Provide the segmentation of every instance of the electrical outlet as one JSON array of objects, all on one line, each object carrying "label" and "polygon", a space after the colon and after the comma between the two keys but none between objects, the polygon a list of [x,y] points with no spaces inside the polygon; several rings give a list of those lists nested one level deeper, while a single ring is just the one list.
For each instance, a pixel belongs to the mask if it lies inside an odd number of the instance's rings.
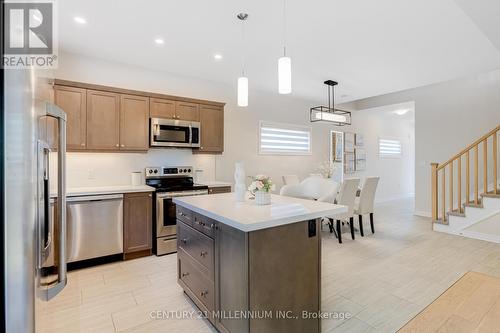
[{"label": "electrical outlet", "polygon": [[89,169],[87,170],[88,172],[88,179],[90,180],[95,179],[94,170],[95,169]]}]

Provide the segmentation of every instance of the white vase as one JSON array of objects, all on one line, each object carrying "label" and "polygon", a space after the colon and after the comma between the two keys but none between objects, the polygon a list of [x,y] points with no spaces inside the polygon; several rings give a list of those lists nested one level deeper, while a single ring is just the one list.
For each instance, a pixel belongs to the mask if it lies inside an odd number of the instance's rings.
[{"label": "white vase", "polygon": [[255,194],[255,201],[257,205],[269,205],[271,202],[271,195],[269,192],[263,191],[256,191]]},{"label": "white vase", "polygon": [[245,200],[246,189],[245,178],[244,164],[242,162],[239,162],[235,163],[235,171],[234,175],[235,183],[234,191],[236,200],[238,202],[244,202]]}]

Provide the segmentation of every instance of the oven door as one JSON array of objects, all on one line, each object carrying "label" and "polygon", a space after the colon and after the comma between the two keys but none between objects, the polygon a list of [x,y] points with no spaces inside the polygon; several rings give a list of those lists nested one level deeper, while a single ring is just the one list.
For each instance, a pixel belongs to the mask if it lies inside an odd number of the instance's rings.
[{"label": "oven door", "polygon": [[160,192],[156,194],[157,201],[156,204],[156,237],[175,236],[176,234],[176,206],[173,202],[173,197],[187,196],[208,194],[208,190],[195,190],[193,191],[165,192]]},{"label": "oven door", "polygon": [[199,145],[199,123],[193,122],[156,118],[152,118],[151,121],[150,136],[151,134],[150,143],[151,146],[185,147],[193,147],[193,131],[195,139],[194,142],[195,147]]}]

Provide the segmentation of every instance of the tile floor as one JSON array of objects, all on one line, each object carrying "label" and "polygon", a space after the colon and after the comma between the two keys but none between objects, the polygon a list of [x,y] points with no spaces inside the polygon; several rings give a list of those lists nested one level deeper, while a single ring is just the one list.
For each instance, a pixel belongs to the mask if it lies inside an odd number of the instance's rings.
[{"label": "tile floor", "polygon": [[[439,233],[432,231],[429,219],[413,216],[412,200],[406,199],[377,205],[375,216],[376,232],[373,236],[369,230],[369,224],[365,222],[366,237],[351,241],[349,233],[344,234],[344,244],[339,244],[325,226],[323,234],[322,273],[322,311],[347,312],[351,318],[323,320],[322,332],[395,332],[423,309],[468,271],[477,271],[500,277],[500,244],[496,244]],[[125,262],[121,262],[70,272],[68,278],[68,285],[61,295],[48,303],[40,310],[43,314],[42,332],[216,332],[205,320],[195,318],[183,319],[153,319],[150,312],[158,310],[189,310],[195,307],[185,296],[176,282],[176,254],[160,257],[149,257]]]}]

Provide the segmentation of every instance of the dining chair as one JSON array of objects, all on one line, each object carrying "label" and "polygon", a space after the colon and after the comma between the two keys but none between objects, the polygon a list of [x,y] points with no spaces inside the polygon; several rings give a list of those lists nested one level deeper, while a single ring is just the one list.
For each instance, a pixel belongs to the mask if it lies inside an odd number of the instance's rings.
[{"label": "dining chair", "polygon": [[[341,223],[346,222],[350,225],[351,237],[354,241],[355,237],[354,228],[354,211],[356,195],[357,190],[360,182],[359,178],[351,178],[349,179],[345,179],[341,186],[341,189],[336,201],[337,204],[346,206],[348,210],[345,213],[337,215],[334,217],[329,217],[329,222],[330,232],[335,233],[338,239],[339,243],[342,243]],[[336,231],[334,228],[334,221],[336,221]]]},{"label": "dining chair", "polygon": [[355,214],[358,215],[359,221],[359,227],[361,236],[364,237],[363,224],[362,216],[369,213],[370,219],[370,224],[372,233],[375,233],[374,226],[374,203],[375,195],[377,187],[379,181],[379,177],[366,177],[360,192],[359,200],[357,200],[354,211]]},{"label": "dining chair", "polygon": [[284,185],[299,184],[300,182],[299,177],[296,175],[283,175],[282,177],[283,183]]}]

